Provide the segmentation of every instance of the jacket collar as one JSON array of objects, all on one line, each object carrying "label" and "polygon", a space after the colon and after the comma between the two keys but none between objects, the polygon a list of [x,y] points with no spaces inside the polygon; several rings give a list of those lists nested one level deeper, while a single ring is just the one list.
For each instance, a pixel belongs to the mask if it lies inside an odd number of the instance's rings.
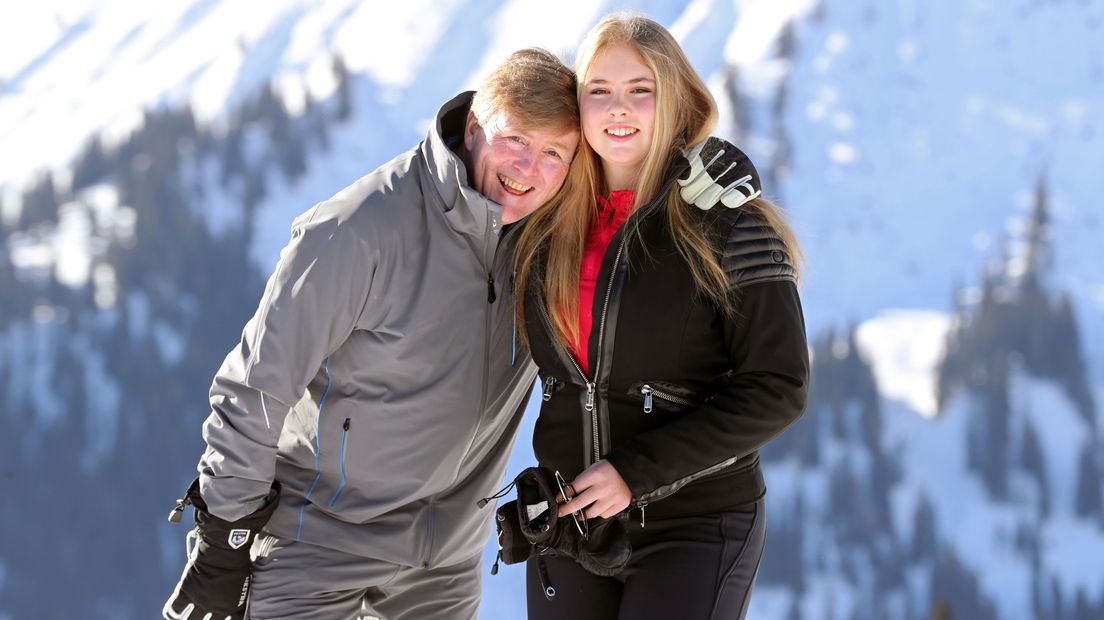
[{"label": "jacket collar", "polygon": [[435,188],[451,226],[459,232],[483,234],[489,224],[496,233],[501,229],[501,206],[470,187],[465,164],[449,145],[463,139],[463,128],[475,91],[467,91],[456,96],[442,106],[420,147]]}]

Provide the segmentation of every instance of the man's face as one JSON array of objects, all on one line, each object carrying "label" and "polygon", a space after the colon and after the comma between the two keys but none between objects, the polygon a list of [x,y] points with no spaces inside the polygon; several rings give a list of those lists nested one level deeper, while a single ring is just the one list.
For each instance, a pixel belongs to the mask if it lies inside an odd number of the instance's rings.
[{"label": "man's face", "polygon": [[468,163],[471,187],[502,206],[502,224],[508,224],[523,218],[550,199],[562,185],[579,141],[579,132],[573,129],[560,132],[522,128],[516,124],[508,113],[501,112],[493,116],[482,126],[470,111],[464,133],[464,140],[469,159]]}]

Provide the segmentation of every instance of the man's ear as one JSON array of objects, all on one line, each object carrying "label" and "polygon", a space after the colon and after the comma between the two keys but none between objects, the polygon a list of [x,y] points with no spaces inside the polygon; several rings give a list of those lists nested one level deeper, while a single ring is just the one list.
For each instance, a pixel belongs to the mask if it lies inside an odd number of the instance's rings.
[{"label": "man's ear", "polygon": [[470,152],[474,146],[474,142],[476,138],[476,134],[480,131],[481,127],[473,111],[469,110],[465,125],[465,128],[463,133],[465,149]]}]

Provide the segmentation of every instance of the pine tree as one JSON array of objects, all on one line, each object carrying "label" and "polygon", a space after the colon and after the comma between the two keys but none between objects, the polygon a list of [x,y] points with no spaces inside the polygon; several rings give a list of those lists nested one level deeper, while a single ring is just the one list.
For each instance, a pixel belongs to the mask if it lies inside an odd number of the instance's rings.
[{"label": "pine tree", "polygon": [[43,175],[29,188],[23,193],[17,228],[21,230],[26,230],[34,226],[45,223],[56,224],[58,220],[58,211],[59,203],[52,174],[48,172]]},{"label": "pine tree", "polygon": [[912,557],[916,559],[933,558],[937,551],[938,539],[936,527],[934,510],[930,501],[926,494],[921,493],[914,514],[913,538],[912,543]]},{"label": "pine tree", "polygon": [[1048,479],[1045,469],[1043,453],[1036,430],[1030,420],[1026,420],[1021,440],[1020,457],[1020,464],[1029,475],[1036,480],[1039,493],[1039,510],[1042,517],[1048,516],[1050,512],[1049,490]]},{"label": "pine tree", "polygon": [[1100,522],[1104,522],[1104,503],[1101,492],[1102,478],[1097,456],[1100,449],[1095,439],[1091,439],[1082,446],[1079,462],[1076,486],[1075,509],[1077,515]]},{"label": "pine tree", "polygon": [[333,61],[333,70],[337,84],[337,104],[336,119],[340,122],[346,121],[351,117],[352,111],[351,77],[343,58],[339,55],[335,55]]},{"label": "pine tree", "polygon": [[95,134],[87,143],[73,165],[72,186],[74,192],[99,182],[108,174],[108,161],[99,134]]},{"label": "pine tree", "polygon": [[1028,271],[1040,275],[1051,273],[1054,267],[1054,254],[1052,244],[1051,220],[1047,189],[1044,176],[1040,175],[1036,184],[1035,196],[1028,231]]},{"label": "pine tree", "polygon": [[1064,292],[1061,299],[1053,320],[1053,336],[1051,345],[1055,351],[1057,371],[1068,394],[1077,407],[1079,413],[1090,429],[1096,429],[1096,405],[1088,380],[1088,369],[1081,352],[1081,339],[1080,330],[1073,311],[1073,307],[1069,294]]},{"label": "pine tree", "polygon": [[736,144],[744,144],[747,140],[748,131],[752,125],[750,114],[750,106],[746,104],[740,92],[739,79],[739,68],[733,64],[726,64],[722,70],[722,89],[732,111],[731,141]]},{"label": "pine tree", "polygon": [[[946,550],[938,556],[935,567],[932,572],[931,593],[934,601],[933,614],[941,608],[946,608],[941,613],[949,614],[954,609],[954,617],[972,620],[996,620],[997,616],[992,604],[979,589],[977,577],[965,567],[952,551]],[[951,618],[948,614],[942,618]]]},{"label": "pine tree", "polygon": [[790,19],[785,24],[779,34],[777,40],[775,56],[777,58],[792,61],[796,54],[797,50],[797,40],[794,20]]}]

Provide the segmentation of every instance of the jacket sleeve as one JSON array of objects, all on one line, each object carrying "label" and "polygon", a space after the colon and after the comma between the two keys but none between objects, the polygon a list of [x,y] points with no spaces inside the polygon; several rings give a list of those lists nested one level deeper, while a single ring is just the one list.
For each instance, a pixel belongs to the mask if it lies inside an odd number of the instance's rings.
[{"label": "jacket sleeve", "polygon": [[756,451],[798,419],[804,411],[808,387],[809,363],[803,316],[792,266],[775,234],[759,220],[741,215],[730,232],[722,261],[736,298],[735,313],[725,322],[724,335],[733,374],[731,380],[705,404],[665,426],[634,437],[605,456],[628,484],[636,502],[669,494],[693,478],[721,468]]},{"label": "jacket sleeve", "polygon": [[305,212],[293,223],[291,241],[283,250],[256,312],[244,328],[239,344],[229,353],[214,378],[210,391],[211,412],[202,428],[207,447],[199,463],[201,493],[212,513],[231,522],[260,508],[275,476],[277,444],[287,414],[316,376],[328,374],[328,358],[349,337],[363,311],[378,260],[363,232],[353,226],[359,212],[345,201],[326,201]]}]

